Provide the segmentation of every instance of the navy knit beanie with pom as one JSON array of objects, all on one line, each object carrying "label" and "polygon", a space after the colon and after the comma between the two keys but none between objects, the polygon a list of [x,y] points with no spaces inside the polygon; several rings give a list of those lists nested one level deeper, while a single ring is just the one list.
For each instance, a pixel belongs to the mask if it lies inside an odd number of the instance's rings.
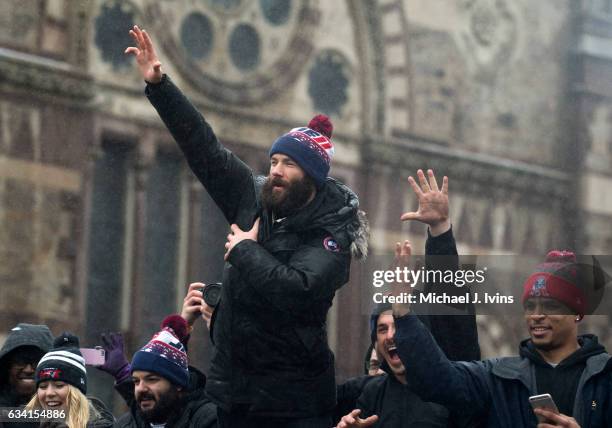
[{"label": "navy knit beanie with pom", "polygon": [[284,154],[291,158],[304,170],[306,174],[312,178],[318,188],[322,187],[328,175],[334,150],[331,140],[333,129],[333,125],[327,116],[321,114],[316,116],[309,122],[308,127],[295,128],[277,139],[271,147],[269,154],[271,156],[277,153]]},{"label": "navy knit beanie with pom", "polygon": [[189,382],[188,357],[183,342],[186,341],[187,329],[186,321],[179,316],[174,316],[165,318],[162,324],[162,330],[155,334],[149,342],[142,348],[134,354],[131,365],[132,372],[139,370],[153,372],[163,377],[172,383],[183,387],[187,387]]}]

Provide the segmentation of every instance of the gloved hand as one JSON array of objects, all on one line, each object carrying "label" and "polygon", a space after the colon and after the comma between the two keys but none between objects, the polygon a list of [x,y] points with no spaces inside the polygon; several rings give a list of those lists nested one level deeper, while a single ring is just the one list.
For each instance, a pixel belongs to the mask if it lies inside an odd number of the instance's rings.
[{"label": "gloved hand", "polygon": [[106,334],[102,334],[102,338],[103,348],[106,352],[104,364],[98,367],[99,369],[112,375],[115,379],[116,383],[120,383],[126,380],[131,375],[131,366],[124,353],[124,341],[121,333],[110,333]]}]

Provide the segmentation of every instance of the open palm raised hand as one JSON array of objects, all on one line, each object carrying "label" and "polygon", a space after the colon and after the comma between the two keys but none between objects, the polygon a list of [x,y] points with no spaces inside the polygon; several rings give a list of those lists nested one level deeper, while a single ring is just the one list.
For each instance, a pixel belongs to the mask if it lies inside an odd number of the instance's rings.
[{"label": "open palm raised hand", "polygon": [[136,24],[129,33],[136,43],[137,47],[129,47],[125,50],[125,54],[131,54],[135,55],[140,72],[144,80],[150,83],[159,83],[162,78],[161,63],[158,58],[151,39],[145,30],[141,30]]},{"label": "open palm raised hand", "polygon": [[409,212],[402,214],[401,221],[414,220],[429,224],[431,234],[435,236],[445,232],[450,228],[449,210],[448,185],[448,178],[444,176],[441,190],[439,187],[432,169],[428,169],[428,179],[421,169],[417,170],[418,184],[411,175],[408,179],[409,183],[416,194],[419,204],[416,212]]}]

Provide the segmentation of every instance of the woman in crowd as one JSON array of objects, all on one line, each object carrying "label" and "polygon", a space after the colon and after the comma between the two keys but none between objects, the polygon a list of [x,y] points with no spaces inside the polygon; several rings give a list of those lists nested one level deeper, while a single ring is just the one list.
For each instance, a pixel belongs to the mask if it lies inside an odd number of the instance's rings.
[{"label": "woman in crowd", "polygon": [[100,400],[86,397],[87,385],[87,376],[84,359],[79,349],[79,341],[77,337],[69,333],[64,333],[55,339],[53,348],[38,362],[35,377],[37,390],[35,394],[27,405],[25,410],[40,411],[44,409],[43,416],[62,414],[66,425],[70,428],[99,428],[112,427],[115,419]]}]

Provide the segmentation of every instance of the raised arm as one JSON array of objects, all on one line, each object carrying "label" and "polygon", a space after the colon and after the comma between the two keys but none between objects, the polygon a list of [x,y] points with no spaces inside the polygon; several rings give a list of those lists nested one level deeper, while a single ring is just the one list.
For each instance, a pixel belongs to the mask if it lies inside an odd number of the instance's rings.
[{"label": "raised arm", "polygon": [[[475,312],[472,302],[453,306],[454,314],[446,314],[444,309],[438,312],[435,307],[431,308],[428,317],[430,330],[438,344],[448,358],[455,361],[466,361],[477,360],[481,358]],[[436,237],[429,235],[426,245],[426,270],[456,271],[459,269],[457,250],[452,229]],[[466,293],[468,287],[457,288],[453,283],[435,282],[425,283],[424,293],[443,292],[449,295],[461,295]]]},{"label": "raised arm", "polygon": [[178,144],[192,170],[205,187],[224,214],[229,223],[239,222],[245,228],[252,219],[237,219],[237,214],[241,206],[253,206],[256,195],[252,170],[235,155],[220,144],[215,134],[210,126],[192,104],[162,71],[161,65],[151,39],[147,32],[135,26],[130,33],[137,46],[127,48],[125,52],[135,56],[141,76],[147,82],[146,93],[147,97]]},{"label": "raised arm", "polygon": [[[449,180],[445,175],[440,189],[434,173],[430,168],[426,177],[422,170],[417,171],[418,183],[412,176],[407,179],[419,202],[418,211],[402,214],[402,221],[418,221],[429,225],[425,261],[426,271],[457,271],[459,267],[458,253],[450,221],[450,209],[448,188]],[[473,304],[454,305],[457,315],[445,315],[444,308],[430,308],[429,314],[423,317],[436,341],[447,357],[452,360],[480,360],[480,350],[478,342],[477,328]],[[463,295],[467,289],[457,287],[452,283],[431,281],[425,283],[424,293],[443,292],[449,295]]]},{"label": "raised arm", "polygon": [[115,380],[115,389],[129,406],[134,405],[134,385],[131,378],[131,367],[124,351],[124,340],[121,333],[116,332],[114,333],[102,334],[101,338],[105,352],[105,364],[96,368],[113,376]]},{"label": "raised arm", "polygon": [[487,362],[452,362],[445,355],[421,321],[413,314],[401,315],[394,307],[395,325],[396,330],[394,340],[400,357],[404,364],[411,389],[425,401],[435,402],[445,406],[452,410],[470,414],[470,416],[485,414],[490,405],[490,391],[488,387],[488,378],[489,374]]}]

